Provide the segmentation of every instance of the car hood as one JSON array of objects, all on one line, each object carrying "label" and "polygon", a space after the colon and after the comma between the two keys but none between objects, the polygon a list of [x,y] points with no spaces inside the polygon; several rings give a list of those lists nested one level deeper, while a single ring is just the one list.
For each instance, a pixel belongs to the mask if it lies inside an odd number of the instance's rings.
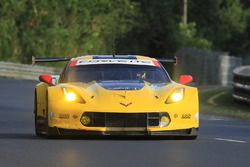
[{"label": "car hood", "polygon": [[[165,84],[151,84],[147,82],[139,81],[131,82],[123,81],[119,82],[109,81],[107,82],[91,82],[86,84],[84,83],[67,83],[66,85],[75,91],[84,98],[85,101],[92,106],[102,106],[102,110],[132,110],[144,110],[142,111],[151,110],[155,110],[157,105],[162,104],[160,105],[164,104],[171,90],[177,85],[173,83]],[[91,108],[88,110],[95,110],[95,107]]]}]

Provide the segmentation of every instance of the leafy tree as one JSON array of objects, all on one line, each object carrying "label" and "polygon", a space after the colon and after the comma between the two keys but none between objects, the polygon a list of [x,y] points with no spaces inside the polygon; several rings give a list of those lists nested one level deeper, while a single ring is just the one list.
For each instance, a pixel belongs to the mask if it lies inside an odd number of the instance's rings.
[{"label": "leafy tree", "polygon": [[[239,44],[243,44],[236,41],[246,34],[246,28],[249,22],[248,20],[249,14],[249,9],[244,9],[242,3],[238,0],[209,0],[205,1],[195,0],[191,0],[190,7],[190,20],[196,23],[198,32],[200,35],[212,42],[214,49],[219,50],[229,51],[236,52],[239,48]],[[233,41],[236,39],[235,43]],[[233,42],[233,44],[229,43]]]},{"label": "leafy tree", "polygon": [[0,0],[0,60],[17,61],[25,63],[30,63],[31,56],[48,57],[55,57],[76,56],[88,54],[111,54],[114,52],[118,54],[139,54],[157,57],[172,56],[180,47],[191,47],[229,51],[235,54],[247,54],[250,50],[250,1],[240,0],[188,0],[188,24],[183,24],[182,20],[183,0],[86,0]]},{"label": "leafy tree", "polygon": [[212,43],[206,39],[199,36],[197,34],[196,24],[194,23],[189,23],[187,24],[181,23],[180,22],[178,31],[176,33],[176,37],[175,39],[177,40],[178,46],[183,47],[188,47],[204,49],[210,49],[212,45]]},{"label": "leafy tree", "polygon": [[26,0],[4,0],[0,2],[0,9],[1,13],[0,18],[0,35],[1,39],[0,44],[0,57],[5,60],[11,60],[13,59],[28,63],[30,60],[31,56],[47,57],[72,56],[78,56],[84,54],[110,54],[112,50],[112,43],[114,36],[123,36],[133,27],[135,20],[137,9],[136,3],[125,0],[112,1],[106,0],[52,0],[54,1],[46,0],[41,1],[37,0],[32,1]]},{"label": "leafy tree", "polygon": [[138,25],[133,28],[126,37],[119,39],[119,46],[118,46],[120,53],[127,53],[147,55],[157,57],[172,56],[178,47],[176,42],[174,33],[178,27],[178,24],[181,19],[179,4],[176,0],[159,0],[155,1],[149,0],[136,0],[140,5],[140,12],[138,21]]}]

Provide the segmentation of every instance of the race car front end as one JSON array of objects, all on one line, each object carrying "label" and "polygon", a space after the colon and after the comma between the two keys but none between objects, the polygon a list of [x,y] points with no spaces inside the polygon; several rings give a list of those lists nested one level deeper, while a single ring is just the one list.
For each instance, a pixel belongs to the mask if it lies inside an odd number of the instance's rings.
[{"label": "race car front end", "polygon": [[86,135],[150,135],[163,136],[161,135],[187,136],[197,136],[197,130],[199,127],[199,119],[198,96],[197,90],[198,89],[176,84],[169,84],[157,89],[153,86],[143,82],[144,86],[138,90],[107,90],[99,83],[94,82],[87,85],[85,84],[67,84],[48,88],[48,113],[49,127],[53,128],[62,135],[73,135],[77,134]]}]

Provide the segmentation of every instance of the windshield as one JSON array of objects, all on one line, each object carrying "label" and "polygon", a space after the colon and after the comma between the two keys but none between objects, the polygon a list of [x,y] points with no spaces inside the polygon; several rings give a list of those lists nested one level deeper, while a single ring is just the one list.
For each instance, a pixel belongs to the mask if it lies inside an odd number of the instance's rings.
[{"label": "windshield", "polygon": [[131,82],[136,81],[146,81],[150,83],[165,83],[170,82],[170,80],[168,76],[164,70],[160,67],[150,66],[139,65],[111,64],[113,65],[108,64],[104,65],[103,64],[101,65],[86,65],[71,67],[67,70],[64,79],[65,77],[65,82],[82,82],[87,83],[93,81],[99,82],[102,81],[127,81]]}]

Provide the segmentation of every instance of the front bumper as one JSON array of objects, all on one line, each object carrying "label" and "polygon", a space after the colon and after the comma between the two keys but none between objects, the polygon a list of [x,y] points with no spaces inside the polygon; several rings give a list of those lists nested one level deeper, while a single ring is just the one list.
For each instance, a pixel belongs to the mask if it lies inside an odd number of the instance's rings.
[{"label": "front bumper", "polygon": [[[79,113],[78,115],[73,113],[67,115],[67,117],[63,115],[63,118],[60,114],[58,115],[54,114],[50,114],[51,116],[49,120],[49,125],[52,129],[54,127],[60,129],[68,129],[84,131],[99,131],[100,133],[113,132],[114,130],[115,134],[118,131],[126,133],[131,132],[139,132],[144,134],[146,133],[167,132],[186,129],[198,128],[199,126],[198,118],[194,114],[190,114],[190,118],[182,117],[183,114],[179,115],[171,113],[163,112],[150,112],[144,113],[146,112],[136,113],[103,113],[95,112],[98,113],[97,117],[90,117],[93,123],[85,126],[81,120],[83,115],[83,114]],[[164,114],[169,116],[170,120],[169,125],[163,126],[165,127],[160,126],[160,119]],[[174,117],[177,115],[179,117]]]}]

